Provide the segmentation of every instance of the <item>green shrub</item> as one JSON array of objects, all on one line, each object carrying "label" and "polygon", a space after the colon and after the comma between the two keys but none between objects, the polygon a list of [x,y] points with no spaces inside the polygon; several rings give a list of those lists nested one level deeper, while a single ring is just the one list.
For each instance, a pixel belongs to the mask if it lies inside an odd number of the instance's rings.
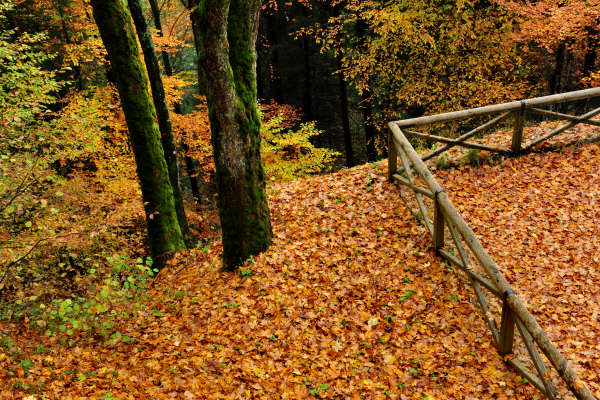
[{"label": "green shrub", "polygon": [[[136,315],[138,311],[144,309],[145,293],[148,282],[158,270],[153,267],[152,258],[132,260],[118,255],[107,257],[110,269],[103,276],[99,276],[100,282],[95,291],[85,296],[73,296],[69,298],[59,298],[44,302],[40,302],[36,295],[26,298],[17,298],[11,305],[5,304],[0,309],[0,320],[28,320],[32,326],[43,331],[46,336],[53,338],[65,345],[73,345],[78,337],[85,336],[98,335],[112,343],[120,341],[128,343],[133,340],[114,329],[118,321]],[[92,276],[98,273],[96,269],[92,268],[87,272]]]},{"label": "green shrub", "polygon": [[284,131],[282,126],[286,125],[284,115],[280,114],[269,119],[263,123],[261,152],[266,175],[271,182],[281,182],[311,176],[329,171],[339,153],[329,149],[316,147],[310,142],[310,138],[323,133],[316,128],[314,122],[300,124],[299,130],[289,129]]}]

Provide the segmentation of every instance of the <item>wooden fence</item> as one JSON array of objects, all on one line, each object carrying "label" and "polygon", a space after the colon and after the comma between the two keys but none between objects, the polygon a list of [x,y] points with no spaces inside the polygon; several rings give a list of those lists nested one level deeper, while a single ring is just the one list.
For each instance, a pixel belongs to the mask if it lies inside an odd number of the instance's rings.
[{"label": "wooden fence", "polygon": [[[500,353],[508,363],[550,399],[557,399],[558,392],[539,350],[543,353],[558,375],[577,399],[594,399],[593,395],[549,338],[526,307],[517,296],[495,262],[488,254],[424,163],[424,160],[432,157],[431,153],[422,159],[416,152],[405,135],[406,128],[421,125],[501,112],[499,116],[454,140],[436,137],[445,140],[446,146],[433,152],[438,154],[455,145],[467,146],[464,140],[485,129],[512,113],[517,113],[511,152],[518,153],[521,149],[522,130],[525,111],[529,111],[571,120],[571,122],[556,129],[529,144],[530,148],[578,123],[589,123],[600,126],[599,121],[588,121],[590,117],[600,113],[599,108],[577,117],[535,108],[539,105],[549,104],[600,96],[600,88],[586,90],[455,112],[394,122],[389,123],[389,180],[399,182],[412,190],[419,209],[420,217],[433,239],[433,247],[437,254],[464,272],[475,294],[481,312]],[[512,355],[513,347],[516,342],[515,327],[526,350],[535,371]],[[486,292],[494,296],[501,305],[499,326],[492,312]],[[428,200],[433,202],[431,216],[425,204]],[[450,246],[444,244],[448,232],[451,239]],[[471,267],[471,263],[480,265],[480,273]],[[398,158],[403,168],[398,170]],[[476,144],[468,144],[474,149]],[[449,251],[451,245],[455,251]]]},{"label": "wooden fence", "polygon": [[[462,147],[493,152],[506,155],[530,152],[539,144],[581,123],[600,127],[600,121],[590,119],[600,113],[600,107],[579,116],[566,114],[544,109],[538,107],[600,97],[600,87],[588,89],[494,105],[434,115],[396,121],[391,123],[400,128],[406,136],[413,136],[427,141],[445,143],[443,147],[437,149],[422,157],[423,162],[430,159],[457,145]],[[421,133],[410,128],[438,123],[462,120],[469,118],[495,114],[501,114],[455,139]],[[476,143],[468,142],[466,140],[487,130],[511,115],[514,119],[514,127],[510,149],[496,148]],[[569,121],[544,135],[528,143],[523,144],[523,128],[527,113]]]}]

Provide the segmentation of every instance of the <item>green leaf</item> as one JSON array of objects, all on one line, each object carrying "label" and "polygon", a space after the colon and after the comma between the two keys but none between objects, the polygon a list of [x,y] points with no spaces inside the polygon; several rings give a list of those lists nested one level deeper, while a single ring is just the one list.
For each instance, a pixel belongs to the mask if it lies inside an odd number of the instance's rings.
[{"label": "green leaf", "polygon": [[409,290],[410,291],[407,291],[405,295],[400,297],[399,298],[400,301],[404,301],[408,299],[415,294],[414,292]]}]

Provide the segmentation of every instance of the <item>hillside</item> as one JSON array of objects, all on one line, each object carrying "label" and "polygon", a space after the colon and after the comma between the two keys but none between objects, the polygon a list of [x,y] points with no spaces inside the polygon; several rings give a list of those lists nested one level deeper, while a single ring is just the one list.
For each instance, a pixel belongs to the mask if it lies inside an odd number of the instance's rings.
[{"label": "hillside", "polygon": [[[8,348],[0,348],[1,379],[9,384],[2,387],[4,398],[21,398],[21,387],[34,394],[38,386],[47,398],[260,398],[427,398],[540,398],[537,391],[504,365],[466,289],[429,249],[430,237],[406,210],[397,188],[387,182],[385,161],[310,179],[270,187],[269,196],[275,234],[274,246],[235,273],[219,270],[219,241],[179,257],[158,276],[137,316],[120,320],[114,329],[129,340],[97,341],[83,339],[68,349],[19,324],[2,324],[2,333],[15,338],[22,352],[29,355],[27,368],[10,358]],[[550,335],[598,396],[598,306],[598,227],[591,222],[597,221],[599,145],[591,144],[581,148],[505,160],[503,164],[436,172],[438,177],[478,235]],[[46,346],[46,353],[33,350],[38,342]]]}]

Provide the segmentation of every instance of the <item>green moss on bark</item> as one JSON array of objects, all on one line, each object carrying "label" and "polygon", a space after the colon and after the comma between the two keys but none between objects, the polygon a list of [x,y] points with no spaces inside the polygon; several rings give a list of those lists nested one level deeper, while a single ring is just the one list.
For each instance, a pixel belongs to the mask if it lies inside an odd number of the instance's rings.
[{"label": "green moss on bark", "polygon": [[152,101],[147,89],[148,83],[139,54],[139,51],[130,17],[123,0],[91,0],[94,16],[99,29],[117,79],[117,85],[128,127],[144,202],[149,240],[153,255],[159,262],[171,252],[185,248],[183,238],[175,210],[174,197],[162,146],[158,127],[155,121],[155,113]]},{"label": "green moss on bark", "polygon": [[157,56],[149,29],[144,16],[140,0],[128,0],[129,8],[131,12],[140,44],[142,48],[151,88],[161,137],[161,141],[168,170],[170,180],[173,191],[175,206],[179,224],[184,238],[188,238],[189,230],[183,202],[183,197],[180,185],[176,148],[172,131],[172,127],[161,74]]},{"label": "green moss on bark", "polygon": [[207,85],[207,94],[213,151],[215,162],[220,216],[223,235],[223,262],[225,267],[231,269],[237,268],[250,256],[266,250],[271,245],[272,233],[269,210],[265,190],[265,178],[260,155],[260,119],[258,115],[256,93],[255,47],[259,0],[241,1],[201,0],[193,10],[192,17],[202,76]]}]

